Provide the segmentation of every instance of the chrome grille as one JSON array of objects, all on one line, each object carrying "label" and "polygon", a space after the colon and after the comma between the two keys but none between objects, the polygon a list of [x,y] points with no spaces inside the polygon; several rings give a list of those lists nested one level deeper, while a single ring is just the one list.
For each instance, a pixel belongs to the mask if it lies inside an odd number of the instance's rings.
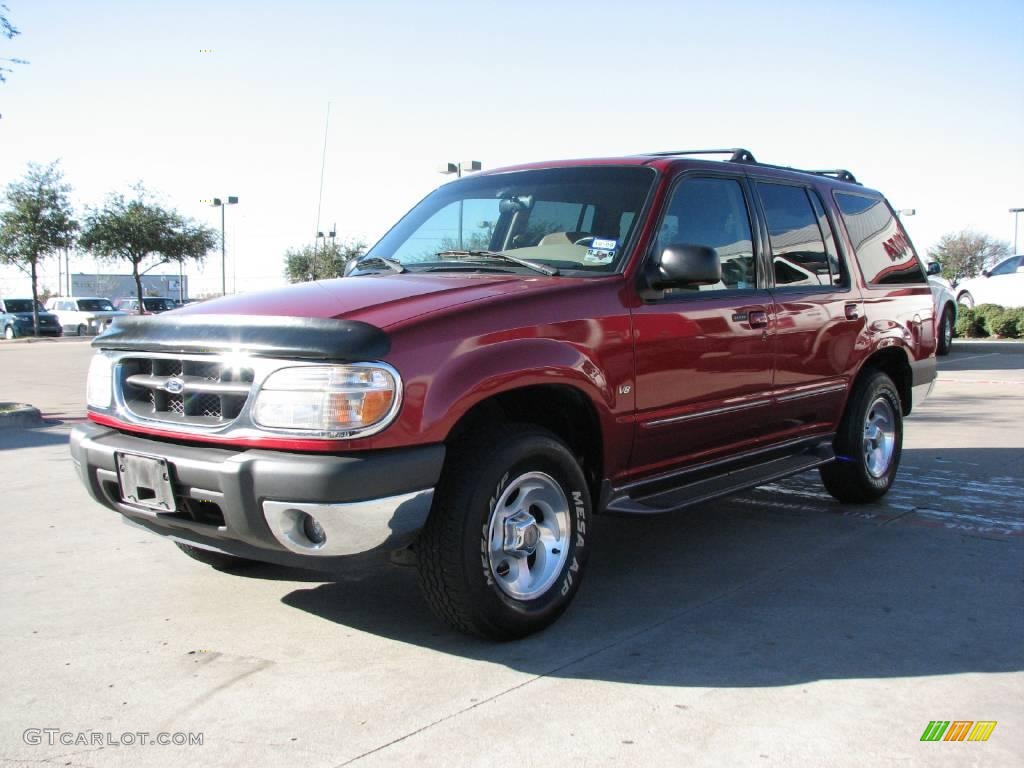
[{"label": "chrome grille", "polygon": [[243,409],[252,389],[254,374],[251,368],[230,366],[216,360],[170,357],[126,356],[120,359],[117,379],[122,401],[131,414],[144,419],[207,427],[217,427],[233,421]]}]

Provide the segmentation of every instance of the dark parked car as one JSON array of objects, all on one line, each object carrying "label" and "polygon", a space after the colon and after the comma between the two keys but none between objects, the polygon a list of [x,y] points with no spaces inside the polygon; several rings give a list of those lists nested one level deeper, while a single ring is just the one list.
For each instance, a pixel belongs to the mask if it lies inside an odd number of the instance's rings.
[{"label": "dark parked car", "polygon": [[114,305],[117,310],[135,314],[157,314],[178,308],[178,305],[174,299],[159,297],[143,297],[144,311],[139,312],[139,302],[138,298],[125,297],[114,300]]},{"label": "dark parked car", "polygon": [[815,467],[831,495],[847,503],[873,502],[890,490],[900,462],[904,418],[934,385],[936,338],[933,298],[914,247],[886,199],[844,171],[807,172],[758,163],[747,150],[731,150],[723,163],[689,152],[533,164],[475,175],[443,186],[419,203],[342,278],[217,299],[158,318],[125,318],[97,339],[87,387],[89,423],[74,428],[70,451],[93,498],[149,530],[171,538],[193,558],[225,570],[256,561],[332,569],[356,553],[400,551],[399,560],[417,562],[424,596],[439,616],[461,630],[492,638],[514,638],[541,629],[564,612],[580,585],[590,549],[594,514],[647,515],[671,512]]},{"label": "dark parked car", "polygon": [[[13,339],[22,336],[35,336],[34,330],[33,305],[32,299],[0,299],[0,328],[5,339]],[[56,316],[44,309],[42,305],[38,303],[39,335],[57,337],[62,336],[62,329],[59,321]]]}]

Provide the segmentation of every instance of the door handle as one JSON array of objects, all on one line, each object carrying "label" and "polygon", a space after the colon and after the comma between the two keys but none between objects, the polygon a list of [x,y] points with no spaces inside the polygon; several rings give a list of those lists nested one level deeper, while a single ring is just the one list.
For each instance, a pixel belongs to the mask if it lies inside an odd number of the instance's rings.
[{"label": "door handle", "polygon": [[751,310],[748,315],[748,321],[751,328],[764,328],[768,326],[768,315],[766,311],[758,310]]},{"label": "door handle", "polygon": [[858,304],[854,303],[849,303],[845,305],[845,313],[846,319],[851,320],[855,320],[859,318],[860,314],[859,308]]}]

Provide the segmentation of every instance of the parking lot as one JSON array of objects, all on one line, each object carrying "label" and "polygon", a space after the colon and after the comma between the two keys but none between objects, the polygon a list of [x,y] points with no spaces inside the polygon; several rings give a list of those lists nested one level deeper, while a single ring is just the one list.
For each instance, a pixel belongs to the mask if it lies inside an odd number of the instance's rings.
[{"label": "parking lot", "polygon": [[[952,356],[942,359],[935,393],[907,422],[902,468],[894,490],[880,503],[856,508],[833,502],[812,472],[673,516],[640,519],[598,518],[587,580],[564,619],[539,635],[517,643],[489,644],[459,635],[434,620],[419,596],[415,570],[363,558],[328,582],[321,575],[263,565],[240,576],[219,573],[187,558],[169,543],[125,524],[90,500],[73,472],[67,445],[69,429],[84,416],[83,391],[90,349],[86,340],[0,343],[0,399],[34,403],[51,423],[41,429],[0,431],[0,483],[5,536],[1,542],[0,758],[12,765],[130,766],[208,764],[307,766],[438,764],[513,765],[870,766],[1018,764],[1024,744],[1024,344],[956,342]],[[931,720],[998,721],[987,742],[920,742]],[[45,728],[110,735],[102,744],[26,744],[25,731]],[[201,746],[149,745],[159,732],[202,734]],[[107,743],[140,731],[151,735],[132,745]]]}]

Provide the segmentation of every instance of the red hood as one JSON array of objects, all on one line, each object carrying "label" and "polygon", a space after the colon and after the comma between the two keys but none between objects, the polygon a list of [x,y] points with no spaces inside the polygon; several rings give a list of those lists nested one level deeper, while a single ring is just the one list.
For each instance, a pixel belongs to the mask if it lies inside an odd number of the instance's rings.
[{"label": "red hood", "polygon": [[174,314],[222,314],[336,318],[362,321],[384,328],[407,321],[420,315],[459,305],[505,294],[526,292],[551,285],[552,278],[516,275],[413,274],[405,273],[342,278],[291,285],[278,289],[236,295],[175,309]]}]

